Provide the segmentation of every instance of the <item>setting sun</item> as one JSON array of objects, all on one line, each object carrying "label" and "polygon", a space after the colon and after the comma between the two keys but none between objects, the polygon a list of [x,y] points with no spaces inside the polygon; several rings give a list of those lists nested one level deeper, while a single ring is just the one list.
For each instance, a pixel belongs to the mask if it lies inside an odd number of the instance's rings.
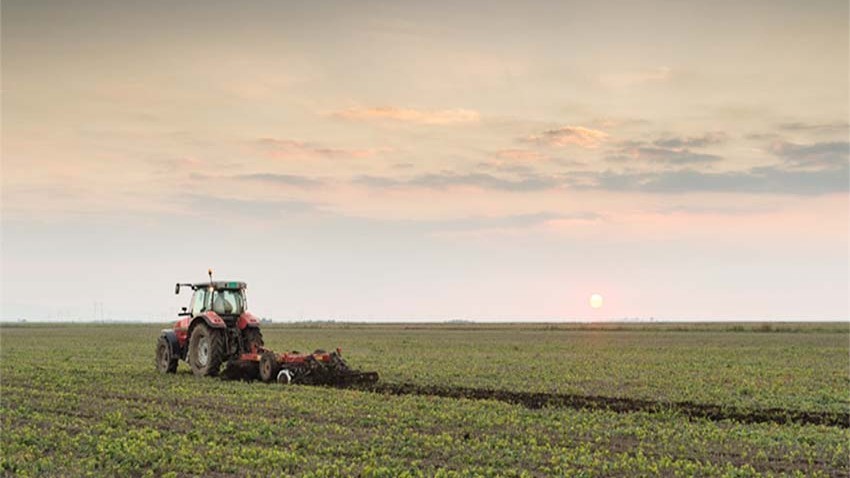
[{"label": "setting sun", "polygon": [[603,297],[599,294],[592,294],[590,297],[590,306],[595,309],[598,309],[602,307],[603,303]]}]

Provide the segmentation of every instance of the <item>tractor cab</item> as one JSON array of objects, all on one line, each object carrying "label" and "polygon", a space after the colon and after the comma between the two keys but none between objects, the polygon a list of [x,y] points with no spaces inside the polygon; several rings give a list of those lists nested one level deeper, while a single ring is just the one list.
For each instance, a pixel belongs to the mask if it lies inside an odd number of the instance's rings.
[{"label": "tractor cab", "polygon": [[190,300],[189,307],[184,307],[181,315],[196,317],[209,311],[213,312],[223,319],[228,325],[233,325],[243,313],[247,312],[246,283],[230,281],[214,281],[194,284],[177,284],[174,292],[179,293],[180,287],[185,286],[191,287],[194,292]]}]

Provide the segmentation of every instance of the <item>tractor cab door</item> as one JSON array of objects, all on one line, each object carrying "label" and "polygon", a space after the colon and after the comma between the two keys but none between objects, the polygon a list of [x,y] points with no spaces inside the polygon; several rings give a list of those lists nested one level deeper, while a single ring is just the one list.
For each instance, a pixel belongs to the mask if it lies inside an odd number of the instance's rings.
[{"label": "tractor cab door", "polygon": [[208,309],[209,297],[209,292],[207,288],[196,289],[192,298],[191,307],[191,312],[193,318],[199,315],[203,312]]}]

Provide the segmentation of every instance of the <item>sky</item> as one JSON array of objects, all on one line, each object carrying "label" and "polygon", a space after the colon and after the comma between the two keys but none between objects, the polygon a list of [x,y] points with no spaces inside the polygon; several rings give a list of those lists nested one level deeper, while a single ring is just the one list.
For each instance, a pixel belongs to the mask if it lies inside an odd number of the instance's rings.
[{"label": "sky", "polygon": [[[173,295],[173,283],[203,281],[210,266],[218,279],[246,280],[251,311],[276,320],[611,320],[636,317],[669,320],[850,320],[848,269],[848,113],[848,3],[844,1],[757,1],[485,2],[85,1],[3,0],[2,7],[2,240],[0,252],[0,320],[171,320],[189,297]],[[591,309],[590,294],[601,294],[604,306]]]}]

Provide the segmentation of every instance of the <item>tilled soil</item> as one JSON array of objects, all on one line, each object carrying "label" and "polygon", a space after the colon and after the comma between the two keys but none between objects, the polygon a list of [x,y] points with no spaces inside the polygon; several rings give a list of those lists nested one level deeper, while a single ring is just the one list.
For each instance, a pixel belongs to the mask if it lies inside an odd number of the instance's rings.
[{"label": "tilled soil", "polygon": [[709,419],[713,421],[730,420],[746,423],[794,423],[831,426],[850,429],[850,413],[841,412],[807,411],[776,408],[749,409],[727,406],[689,402],[668,402],[629,398],[565,394],[538,392],[526,392],[480,388],[426,385],[410,383],[379,383],[374,385],[355,387],[361,390],[392,395],[421,395],[482,400],[496,400],[524,406],[530,409],[549,407],[608,410],[620,413],[673,411],[689,417]]}]

